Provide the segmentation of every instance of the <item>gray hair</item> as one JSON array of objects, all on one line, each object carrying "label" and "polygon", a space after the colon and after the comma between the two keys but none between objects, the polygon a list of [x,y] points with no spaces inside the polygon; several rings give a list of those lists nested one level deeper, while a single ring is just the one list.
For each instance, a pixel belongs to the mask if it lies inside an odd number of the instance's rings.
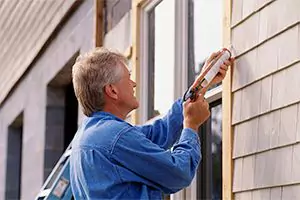
[{"label": "gray hair", "polygon": [[117,52],[101,47],[102,48],[97,48],[83,55],[78,57],[72,69],[72,78],[75,94],[79,103],[80,103],[83,112],[86,116],[90,116],[94,112],[103,110],[105,104],[104,95],[104,86],[110,84],[118,82],[122,76],[122,70],[121,65],[126,64],[127,60],[123,55]]}]

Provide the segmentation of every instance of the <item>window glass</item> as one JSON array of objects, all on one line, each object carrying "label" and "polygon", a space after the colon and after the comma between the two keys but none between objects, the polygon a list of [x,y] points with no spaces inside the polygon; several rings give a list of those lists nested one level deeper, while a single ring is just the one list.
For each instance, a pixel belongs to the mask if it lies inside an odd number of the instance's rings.
[{"label": "window glass", "polygon": [[189,83],[191,84],[194,80],[197,75],[199,75],[206,58],[213,52],[220,50],[222,47],[222,0],[189,0],[189,39],[189,67],[192,67],[189,71]]},{"label": "window glass", "polygon": [[148,67],[148,120],[160,114],[164,114],[168,111],[174,100],[174,77],[175,75],[174,64],[175,26],[175,0],[162,0],[149,14],[149,52],[148,56],[149,60]]}]

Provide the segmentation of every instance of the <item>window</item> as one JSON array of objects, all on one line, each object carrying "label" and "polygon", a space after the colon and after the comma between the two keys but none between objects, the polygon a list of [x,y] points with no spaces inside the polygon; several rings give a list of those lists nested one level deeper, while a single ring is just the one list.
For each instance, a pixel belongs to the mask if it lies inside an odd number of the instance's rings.
[{"label": "window", "polygon": [[7,149],[6,175],[5,199],[20,199],[21,193],[21,179],[22,175],[21,170],[22,172],[22,154],[23,132],[23,113],[21,113],[8,128]]},{"label": "window", "polygon": [[[217,51],[222,48],[222,5],[222,0],[188,0],[188,9],[189,13],[188,20],[188,64],[189,68],[188,73],[188,84],[191,85],[199,74],[204,64],[206,58],[213,52]],[[199,132],[202,148],[202,161],[199,166],[197,177],[197,198],[202,199],[222,199],[222,102],[221,95],[222,91],[221,86],[215,86],[206,93],[206,98],[210,104],[211,115],[207,122],[200,127]]]},{"label": "window", "polygon": [[200,72],[204,63],[206,58],[213,52],[220,50],[222,47],[222,0],[189,0],[189,6],[188,4],[189,14],[188,19],[189,23],[188,38],[188,52],[189,50],[188,66],[192,68],[189,70],[189,83],[191,84]]},{"label": "window", "polygon": [[178,23],[176,23],[176,9],[179,1],[169,0],[155,0],[146,2],[148,3],[141,12],[141,81],[141,112],[140,114],[142,123],[159,116],[166,114],[175,99],[182,95],[183,91],[178,92],[178,88],[182,88],[181,86],[183,77],[181,76],[177,78],[180,70],[177,69],[181,68],[181,70],[184,66],[176,63],[176,55],[179,53],[175,51],[180,44],[176,43],[177,37],[176,28],[178,28]]},{"label": "window", "polygon": [[[161,114],[165,114],[174,100],[174,40],[175,42],[174,33],[174,2],[169,0],[165,0],[156,5],[154,9],[149,12],[149,49],[148,53],[149,57],[148,74],[148,89],[149,93],[148,100],[148,119],[150,119]],[[166,26],[168,27],[166,30]]]},{"label": "window", "polygon": [[[137,23],[140,25],[137,38],[140,43],[138,53],[139,54],[140,74],[137,74],[141,79],[139,94],[140,101],[139,118],[139,123],[150,123],[156,119],[162,117],[170,108],[174,100],[182,96],[187,89],[187,53],[187,32],[186,34],[187,26],[187,6],[186,1],[178,0],[146,0],[139,4],[140,15]],[[164,199],[171,199],[168,194]]]},{"label": "window", "polygon": [[47,86],[46,118],[45,143],[44,174],[44,180],[46,180],[64,151],[65,151],[71,142],[77,130],[78,112],[78,103],[76,98],[71,80],[71,70],[76,58],[79,54],[77,52],[62,69],[56,75],[49,83]]},{"label": "window", "polygon": [[202,147],[201,151],[203,157],[198,169],[197,180],[197,197],[201,199],[222,199],[222,108],[222,103],[221,99],[220,99],[210,104],[211,115],[204,125],[201,126],[199,131]]}]

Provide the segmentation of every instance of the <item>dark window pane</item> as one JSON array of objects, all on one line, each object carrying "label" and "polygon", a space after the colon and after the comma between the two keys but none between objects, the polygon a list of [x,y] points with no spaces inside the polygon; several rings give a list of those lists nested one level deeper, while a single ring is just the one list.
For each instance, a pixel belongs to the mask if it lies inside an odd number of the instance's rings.
[{"label": "dark window pane", "polygon": [[211,108],[211,127],[212,147],[211,145],[212,161],[212,199],[221,199],[222,197],[222,105],[220,104]]},{"label": "dark window pane", "polygon": [[222,199],[222,107],[221,100],[216,101],[210,104],[211,117],[200,127],[199,132],[201,142],[201,146],[202,160],[200,164],[198,169],[197,190],[197,195],[198,199],[210,199],[217,200]]},{"label": "dark window pane", "polygon": [[22,167],[22,157],[23,129],[23,113],[21,113],[8,128],[7,144],[6,171],[6,178],[5,195],[5,199],[20,199],[22,171],[21,169]]}]

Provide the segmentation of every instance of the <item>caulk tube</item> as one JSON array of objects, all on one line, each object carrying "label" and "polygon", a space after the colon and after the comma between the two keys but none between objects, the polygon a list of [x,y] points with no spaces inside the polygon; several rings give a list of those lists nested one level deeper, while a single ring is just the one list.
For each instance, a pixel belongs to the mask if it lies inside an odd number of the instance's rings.
[{"label": "caulk tube", "polygon": [[[220,54],[209,63],[209,65],[198,77],[195,81],[194,83],[184,95],[183,97],[183,101],[185,101],[189,99],[190,98],[191,100],[195,100],[197,96],[199,91],[203,88],[209,87],[209,86],[211,82],[218,73],[222,64],[231,57],[231,53],[228,49],[224,48],[225,49],[222,49]],[[203,74],[205,74],[204,76],[203,78]]]},{"label": "caulk tube", "polygon": [[231,57],[231,54],[229,50],[225,49],[223,49],[221,55],[221,57],[215,61],[215,62],[211,68],[207,73],[204,78],[204,81],[201,82],[201,85],[203,88],[209,86],[209,85],[214,78],[218,73],[220,70],[221,65],[227,60]]}]

